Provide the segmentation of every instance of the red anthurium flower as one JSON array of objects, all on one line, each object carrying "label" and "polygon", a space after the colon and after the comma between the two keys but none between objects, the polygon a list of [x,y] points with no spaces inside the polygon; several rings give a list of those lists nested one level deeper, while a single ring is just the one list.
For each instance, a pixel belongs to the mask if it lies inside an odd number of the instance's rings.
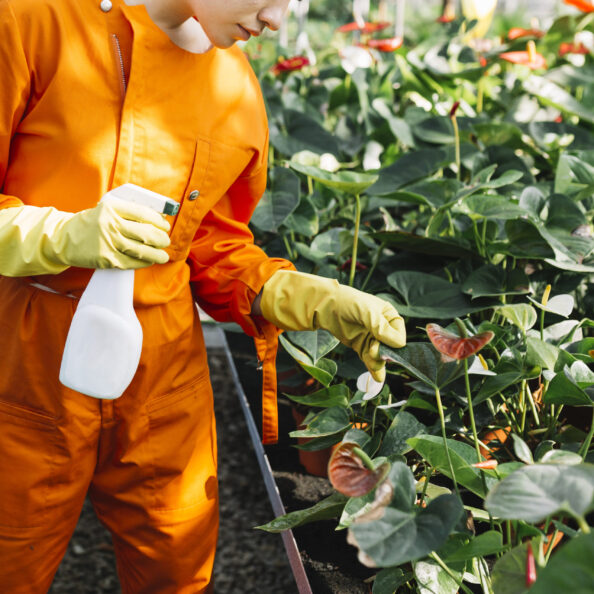
[{"label": "red anthurium flower", "polygon": [[279,61],[269,70],[276,76],[282,72],[295,71],[299,70],[306,66],[310,64],[310,62],[308,58],[304,56],[298,56]]},{"label": "red anthurium flower", "polygon": [[488,459],[490,460],[485,460],[471,465],[474,467],[480,469],[488,470],[496,468],[498,464],[497,460],[493,459]]},{"label": "red anthurium flower", "polygon": [[533,70],[537,69],[546,68],[546,61],[543,55],[537,52],[535,48],[534,41],[530,40],[527,44],[527,51],[520,51],[504,52],[499,54],[499,58],[509,62],[526,66]]},{"label": "red anthurium flower", "polygon": [[536,581],[537,576],[536,571],[536,565],[531,543],[529,541],[527,545],[526,570],[526,580],[525,582],[527,587],[532,586]]},{"label": "red anthurium flower", "polygon": [[581,54],[585,55],[589,53],[589,49],[582,43],[576,44],[578,43],[570,43],[564,42],[560,44],[559,52],[559,56],[562,57],[567,54]]},{"label": "red anthurium flower", "polygon": [[493,331],[488,331],[475,335],[467,337],[461,337],[445,330],[434,322],[426,325],[426,331],[430,340],[435,348],[441,353],[452,359],[461,360],[465,359],[475,354],[491,341],[494,336]]},{"label": "red anthurium flower", "polygon": [[587,0],[564,0],[565,3],[573,6],[577,8],[583,12],[594,12],[594,5]]},{"label": "red anthurium flower", "polygon": [[337,28],[337,31],[342,33],[349,32],[373,33],[385,29],[391,25],[387,22],[382,22],[372,23],[366,22],[361,26],[356,22],[352,22],[341,26]]},{"label": "red anthurium flower", "polygon": [[527,29],[518,27],[514,27],[509,30],[507,35],[508,39],[512,41],[520,38],[527,37],[533,37],[540,38],[544,36],[544,32],[536,29]]},{"label": "red anthurium flower", "polygon": [[401,47],[403,43],[403,39],[400,37],[391,37],[393,38],[377,39],[370,39],[367,44],[369,48],[370,47],[382,52],[392,52],[396,50]]},{"label": "red anthurium flower", "polygon": [[343,442],[335,449],[328,464],[328,476],[333,487],[342,494],[351,497],[357,497],[367,494],[385,478],[390,468],[390,463],[384,463],[374,470],[368,468],[361,457],[355,450],[359,450],[358,444],[351,442]]}]

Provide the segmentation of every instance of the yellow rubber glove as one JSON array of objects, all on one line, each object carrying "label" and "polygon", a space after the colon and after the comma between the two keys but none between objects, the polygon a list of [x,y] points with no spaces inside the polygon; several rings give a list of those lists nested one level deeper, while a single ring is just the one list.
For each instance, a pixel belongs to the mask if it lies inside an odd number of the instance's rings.
[{"label": "yellow rubber glove", "polygon": [[335,280],[293,271],[279,270],[264,284],[260,306],[264,318],[282,330],[315,330],[321,328],[329,331],[344,344],[354,349],[375,379],[381,382],[385,381],[385,363],[379,356],[380,342],[394,348],[404,347],[406,340],[406,332],[403,320],[394,307],[388,302],[377,297],[339,283]]},{"label": "yellow rubber glove", "polygon": [[71,266],[96,269],[103,268],[136,269],[149,266],[154,263],[166,263],[170,257],[163,249],[171,243],[167,232],[171,226],[161,215],[148,207],[117,199],[101,201],[96,207],[76,213],[61,212],[52,207],[18,206],[0,210],[0,274],[6,276],[22,276],[59,273]]}]

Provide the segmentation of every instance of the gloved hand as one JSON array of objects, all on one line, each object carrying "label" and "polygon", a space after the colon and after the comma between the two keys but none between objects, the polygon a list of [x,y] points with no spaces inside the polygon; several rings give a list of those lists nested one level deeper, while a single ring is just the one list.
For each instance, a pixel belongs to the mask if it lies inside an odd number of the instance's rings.
[{"label": "gloved hand", "polygon": [[171,243],[167,232],[171,226],[164,218],[149,207],[117,199],[108,199],[100,202],[96,207],[76,213],[61,212],[52,207],[18,206],[0,210],[0,274],[7,276],[22,276],[59,273],[71,266],[95,269],[102,268],[137,269],[156,263],[166,263],[170,257],[163,249]]},{"label": "gloved hand", "polygon": [[380,342],[397,349],[406,344],[406,332],[403,320],[396,310],[390,303],[379,298],[339,283],[335,280],[293,271],[279,270],[264,284],[260,306],[264,318],[282,330],[315,330],[321,328],[329,331],[344,344],[355,350],[375,379],[381,382],[385,381],[385,363],[379,356]]}]

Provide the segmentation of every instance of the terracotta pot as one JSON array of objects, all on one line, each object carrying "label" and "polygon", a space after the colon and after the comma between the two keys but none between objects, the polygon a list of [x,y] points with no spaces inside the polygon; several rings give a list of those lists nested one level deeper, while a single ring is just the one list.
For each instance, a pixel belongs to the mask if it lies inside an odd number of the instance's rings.
[{"label": "terracotta pot", "polygon": [[[299,460],[301,464],[308,473],[316,476],[327,477],[328,473],[327,467],[332,453],[332,447],[314,451],[298,450]],[[303,421],[306,415],[293,407],[292,412],[296,425],[297,429],[304,429]],[[299,445],[312,441],[311,438],[296,438]]]}]

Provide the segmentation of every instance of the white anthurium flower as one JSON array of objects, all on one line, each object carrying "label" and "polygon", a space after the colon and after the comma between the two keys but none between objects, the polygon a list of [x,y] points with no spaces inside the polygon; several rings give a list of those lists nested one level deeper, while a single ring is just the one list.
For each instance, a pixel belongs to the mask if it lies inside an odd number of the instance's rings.
[{"label": "white anthurium flower", "polygon": [[302,165],[320,167],[321,158],[319,154],[312,151],[307,150],[303,150],[294,154],[291,158],[291,162]]},{"label": "white anthurium flower", "polygon": [[468,373],[471,374],[493,376],[498,374],[485,368],[480,360],[478,356],[475,356],[471,364],[468,368]]},{"label": "white anthurium flower", "polygon": [[594,32],[583,30],[578,32],[574,36],[574,43],[584,45],[590,52],[594,52]]},{"label": "white anthurium flower", "polygon": [[382,409],[397,408],[402,406],[408,401],[406,400],[402,400],[397,402],[389,404],[383,405],[378,405],[377,408]]},{"label": "white anthurium flower", "polygon": [[384,384],[383,382],[377,382],[372,376],[370,372],[365,372],[358,377],[357,382],[357,389],[364,393],[363,398],[364,401],[373,399],[380,393],[383,388]]},{"label": "white anthurium flower", "polygon": [[325,153],[320,156],[319,163],[319,168],[326,171],[333,173],[337,171],[342,167],[340,163],[333,154],[329,153]]},{"label": "white anthurium flower", "polygon": [[339,55],[341,60],[341,64],[343,68],[348,74],[352,74],[357,68],[361,68],[365,69],[370,67],[373,63],[373,57],[369,50],[363,47],[350,45],[352,46],[347,46],[339,50]]},{"label": "white anthurium flower", "polygon": [[310,65],[315,65],[317,61],[316,55],[310,44],[309,37],[307,31],[303,31],[298,34],[296,41],[296,48],[295,55],[304,55],[308,58]]},{"label": "white anthurium flower", "polygon": [[550,313],[553,313],[567,318],[573,310],[575,303],[573,296],[568,294],[560,294],[548,299],[545,305],[529,297],[530,301],[539,308]]},{"label": "white anthurium flower", "polygon": [[381,168],[381,164],[380,157],[384,150],[384,147],[379,142],[372,140],[366,144],[363,160],[363,169],[366,171],[372,170],[376,170]]}]

